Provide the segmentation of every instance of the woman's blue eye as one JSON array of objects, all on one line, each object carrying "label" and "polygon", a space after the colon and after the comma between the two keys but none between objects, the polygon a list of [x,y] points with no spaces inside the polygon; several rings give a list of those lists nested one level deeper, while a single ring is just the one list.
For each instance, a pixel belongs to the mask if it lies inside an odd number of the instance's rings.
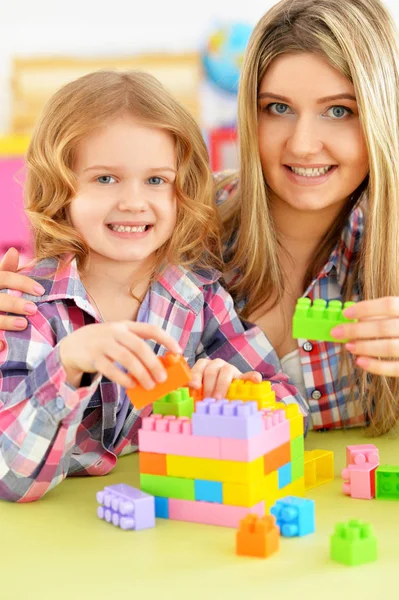
[{"label": "woman's blue eye", "polygon": [[288,105],[283,103],[272,103],[267,106],[267,109],[273,114],[278,114],[282,115],[287,113]]},{"label": "woman's blue eye", "polygon": [[152,185],[160,185],[164,183],[164,180],[160,177],[153,176],[155,177],[149,177],[148,182]]},{"label": "woman's blue eye", "polygon": [[341,119],[349,114],[353,114],[351,110],[343,106],[334,106],[329,109],[328,108],[327,114],[330,113],[329,116],[331,116],[335,119]]},{"label": "woman's blue eye", "polygon": [[101,176],[97,178],[97,181],[102,184],[109,184],[115,182],[115,178],[114,178],[111,176]]}]

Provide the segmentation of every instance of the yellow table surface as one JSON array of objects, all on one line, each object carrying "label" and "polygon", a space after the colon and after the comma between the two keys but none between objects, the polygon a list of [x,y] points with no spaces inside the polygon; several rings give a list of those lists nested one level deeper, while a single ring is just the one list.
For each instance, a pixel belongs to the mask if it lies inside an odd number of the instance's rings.
[{"label": "yellow table surface", "polygon": [[[164,598],[213,600],[220,598],[246,600],[259,599],[297,599],[380,600],[385,595],[393,599],[398,598],[399,548],[399,501],[355,500],[342,495],[340,474],[345,462],[345,447],[349,444],[373,442],[379,447],[381,464],[399,464],[399,439],[390,436],[373,440],[365,439],[361,432],[337,431],[324,433],[310,433],[305,443],[306,449],[322,448],[335,451],[335,481],[312,490],[307,495],[316,501],[316,533],[302,538],[281,539],[281,550],[267,560],[235,556],[235,530],[231,529],[159,519],[155,528],[138,532],[121,530],[97,518],[95,494],[106,485],[122,482],[138,486],[138,458],[136,454],[121,458],[113,472],[106,477],[68,479],[38,502],[24,505],[0,503],[0,600],[40,599],[111,599]],[[335,523],[355,518],[373,523],[379,542],[379,561],[354,568],[332,562],[329,557],[329,540]]]}]

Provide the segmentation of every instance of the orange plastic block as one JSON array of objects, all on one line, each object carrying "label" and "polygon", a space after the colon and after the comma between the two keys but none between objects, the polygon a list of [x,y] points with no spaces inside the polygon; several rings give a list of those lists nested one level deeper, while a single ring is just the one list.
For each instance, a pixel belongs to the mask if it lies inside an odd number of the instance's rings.
[{"label": "orange plastic block", "polygon": [[240,523],[239,529],[236,535],[236,554],[243,556],[251,556],[265,558],[278,551],[280,539],[279,529],[276,525],[274,516],[269,516],[259,517],[258,515],[248,514]]},{"label": "orange plastic block", "polygon": [[291,461],[291,451],[290,442],[286,442],[286,443],[272,450],[264,455],[264,474],[266,475],[278,469],[284,465]]},{"label": "orange plastic block", "polygon": [[190,396],[193,398],[194,402],[194,407],[198,401],[202,401],[204,399],[203,396],[203,389],[201,385],[201,388],[198,389],[190,388]]},{"label": "orange plastic block", "polygon": [[183,356],[175,355],[171,353],[167,353],[164,357],[158,357],[166,369],[168,376],[167,381],[157,384],[152,390],[145,390],[142,386],[138,385],[136,387],[127,389],[126,392],[130,400],[136,409],[140,409],[154,402],[165,395],[178,388],[186,386],[191,379],[191,370]]},{"label": "orange plastic block", "polygon": [[146,452],[139,452],[139,467],[140,473],[152,474],[157,475],[167,475],[166,459],[166,455],[154,453]]}]

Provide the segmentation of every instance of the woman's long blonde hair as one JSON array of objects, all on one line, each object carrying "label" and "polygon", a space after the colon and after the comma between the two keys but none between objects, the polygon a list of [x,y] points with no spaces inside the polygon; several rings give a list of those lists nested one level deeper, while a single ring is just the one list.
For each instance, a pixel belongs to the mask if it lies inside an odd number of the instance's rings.
[{"label": "woman's long blonde hair", "polygon": [[[258,147],[258,90],[267,68],[277,56],[288,53],[309,52],[320,55],[353,83],[369,156],[369,175],[363,185],[355,191],[346,208],[326,236],[306,275],[304,290],[326,261],[341,234],[344,223],[353,207],[364,194],[367,199],[367,214],[364,238],[356,272],[362,295],[366,299],[399,295],[399,57],[395,27],[388,12],[379,0],[282,0],[267,12],[257,25],[251,37],[244,62],[239,93],[239,132],[241,165],[237,193],[222,209],[226,240],[236,232],[236,242],[227,269],[239,269],[243,277],[230,289],[237,300],[248,298],[244,316],[254,313],[267,300],[277,302],[282,298],[284,287],[283,279],[277,256],[277,240],[268,204],[268,191],[263,176]],[[360,394],[370,419],[370,433],[379,434],[392,428],[399,415],[399,378],[367,375],[363,372],[360,376]],[[356,281],[347,279],[345,297],[350,298]]]},{"label": "woman's long blonde hair", "polygon": [[112,120],[124,114],[131,114],[141,120],[147,125],[163,129],[172,135],[175,141],[177,160],[177,174],[175,186],[177,201],[177,214],[176,225],[172,237],[158,251],[155,272],[166,264],[175,264],[198,268],[221,265],[220,236],[218,217],[212,199],[212,180],[207,150],[200,130],[194,119],[166,90],[157,79],[147,73],[135,72],[98,71],[84,76],[62,87],[47,103],[35,130],[27,152],[27,177],[25,189],[25,204],[34,232],[36,260],[52,257],[59,258],[69,253],[76,256],[79,269],[85,269],[90,250],[84,240],[72,226],[67,209],[76,192],[76,178],[73,168],[77,145],[83,139]]}]

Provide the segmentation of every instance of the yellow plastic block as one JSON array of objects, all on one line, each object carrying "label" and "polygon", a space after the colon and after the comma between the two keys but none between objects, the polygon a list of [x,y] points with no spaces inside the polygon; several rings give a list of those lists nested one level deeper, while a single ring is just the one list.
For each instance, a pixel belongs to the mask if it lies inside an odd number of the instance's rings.
[{"label": "yellow plastic block", "polygon": [[302,415],[297,416],[290,419],[290,438],[293,439],[304,435],[304,419]]},{"label": "yellow plastic block", "polygon": [[304,461],[305,491],[334,480],[334,455],[332,451],[317,449],[310,451],[305,451]]},{"label": "yellow plastic block", "polygon": [[263,457],[247,463],[242,462],[179,456],[171,455],[167,455],[166,459],[167,475],[176,477],[180,477],[194,479],[203,479],[213,481],[219,481],[223,483],[239,483],[244,484],[255,483],[262,480],[263,476]]},{"label": "yellow plastic block", "polygon": [[278,489],[279,495],[279,499],[288,496],[294,496],[303,497],[305,494],[305,481],[304,476],[291,483],[279,490]]},{"label": "yellow plastic block", "polygon": [[276,470],[264,477],[263,484],[263,498],[265,501],[266,510],[268,510],[275,502],[278,498],[279,494],[278,483],[278,471]]},{"label": "yellow plastic block", "polygon": [[234,380],[230,385],[227,393],[226,398],[230,400],[257,401],[258,409],[269,408],[271,404],[275,404],[275,394],[271,387],[271,383],[269,381],[265,381],[258,383],[253,383],[249,381],[238,380]]},{"label": "yellow plastic block", "polygon": [[252,484],[222,483],[223,491],[223,504],[226,504],[236,506],[250,507],[262,501],[264,494],[264,481],[259,481],[259,482]]},{"label": "yellow plastic block", "polygon": [[29,142],[29,136],[13,135],[8,136],[0,137],[0,156],[23,156],[27,149]]}]

